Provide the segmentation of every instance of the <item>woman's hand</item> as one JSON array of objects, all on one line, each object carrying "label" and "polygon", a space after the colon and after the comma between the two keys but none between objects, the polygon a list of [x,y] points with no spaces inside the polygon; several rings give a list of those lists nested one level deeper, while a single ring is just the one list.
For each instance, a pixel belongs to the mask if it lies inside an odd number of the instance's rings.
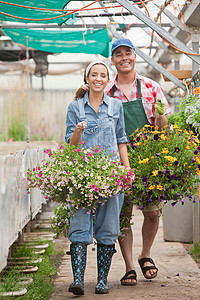
[{"label": "woman's hand", "polygon": [[88,124],[84,121],[80,122],[76,125],[76,127],[77,131],[80,132],[84,131],[86,129],[87,125]]}]

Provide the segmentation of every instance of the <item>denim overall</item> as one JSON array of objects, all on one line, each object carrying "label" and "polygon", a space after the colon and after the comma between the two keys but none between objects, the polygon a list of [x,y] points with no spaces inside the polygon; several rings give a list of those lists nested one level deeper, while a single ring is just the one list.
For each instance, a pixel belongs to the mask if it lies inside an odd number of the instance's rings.
[{"label": "denim overall", "polygon": [[[146,125],[151,125],[148,120],[142,103],[141,90],[141,83],[140,79],[137,79],[137,81],[138,99],[134,100],[135,101],[125,102],[123,104],[124,113],[125,125],[125,129],[128,139],[130,139],[130,135],[138,128],[139,130],[143,128],[145,124]],[[113,97],[114,93],[114,87],[113,85],[111,92],[111,97]]]},{"label": "denim overall", "polygon": [[[85,121],[87,125],[86,129],[82,135],[82,138],[85,142],[83,146],[85,148],[93,147],[95,145],[101,145],[101,147],[105,149],[107,153],[113,153],[114,150],[117,154],[117,157],[119,157],[117,142],[114,123],[112,101],[109,100],[107,117],[103,119],[99,119],[95,121],[91,121],[89,117],[86,116],[84,108],[84,98],[80,98],[82,99],[77,100],[79,105],[80,117],[81,121]],[[96,219],[94,229],[95,233],[95,237],[98,243],[103,244],[109,245],[113,245],[118,237],[119,233],[119,217],[124,198],[124,195],[118,194],[119,195],[114,195],[108,199],[104,205],[99,204],[95,212]],[[75,243],[79,242],[87,244],[93,244],[93,214],[88,212],[88,210],[86,209],[79,208],[76,212],[74,216],[71,216],[70,224],[70,228],[68,237],[71,242]]]}]

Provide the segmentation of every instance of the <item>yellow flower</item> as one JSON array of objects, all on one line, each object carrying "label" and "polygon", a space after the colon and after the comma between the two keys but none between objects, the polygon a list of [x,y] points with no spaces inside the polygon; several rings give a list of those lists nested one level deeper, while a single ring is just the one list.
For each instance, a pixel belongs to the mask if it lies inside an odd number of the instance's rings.
[{"label": "yellow flower", "polygon": [[152,190],[156,187],[154,185],[150,185],[149,188],[149,190]]},{"label": "yellow flower", "polygon": [[164,156],[164,158],[171,162],[174,162],[178,160],[174,157],[170,156]]},{"label": "yellow flower", "polygon": [[149,158],[144,159],[139,161],[140,164],[145,163],[149,163]]},{"label": "yellow flower", "polygon": [[155,158],[153,157],[155,156],[151,156],[151,159]]},{"label": "yellow flower", "polygon": [[175,123],[173,127],[175,129],[179,129],[179,128]]},{"label": "yellow flower", "polygon": [[152,171],[153,176],[156,176],[158,174],[158,170],[154,170],[156,171]]},{"label": "yellow flower", "polygon": [[162,190],[163,186],[162,188],[162,185],[158,185],[155,187],[159,190]]},{"label": "yellow flower", "polygon": [[189,150],[190,148],[189,144],[188,146],[187,144],[186,149]]},{"label": "yellow flower", "polygon": [[197,175],[200,175],[200,169],[197,169]]},{"label": "yellow flower", "polygon": [[161,137],[164,141],[166,138],[167,137],[163,134],[161,134]]},{"label": "yellow flower", "polygon": [[169,152],[167,148],[163,148],[162,150],[162,154],[163,153],[167,154]]},{"label": "yellow flower", "polygon": [[196,161],[199,165],[200,164],[200,160],[198,156],[195,156]]}]

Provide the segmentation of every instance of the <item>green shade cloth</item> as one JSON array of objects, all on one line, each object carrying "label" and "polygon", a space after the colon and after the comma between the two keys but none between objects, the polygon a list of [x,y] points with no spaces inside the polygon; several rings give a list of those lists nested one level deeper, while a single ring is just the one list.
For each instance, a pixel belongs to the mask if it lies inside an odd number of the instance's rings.
[{"label": "green shade cloth", "polygon": [[[32,19],[45,19],[60,16],[67,13],[69,12],[50,11],[42,10],[38,10],[16,6],[0,3],[0,12],[2,12],[13,16]],[[66,5],[71,1],[69,0],[49,0],[51,1],[43,0],[15,0],[7,1],[5,0],[5,2],[26,6],[39,8],[58,9],[67,9]],[[28,23],[38,23],[36,22],[43,23],[57,23],[60,25],[63,23],[68,19],[73,17],[73,14],[64,17],[51,20],[40,21],[26,20],[11,17],[0,13],[0,20],[4,21],[8,21]]]},{"label": "green shade cloth", "polygon": [[[71,53],[79,53],[96,54],[100,54],[105,57],[109,57],[110,49],[112,43],[112,39],[108,34],[107,29],[93,30],[92,34],[89,29],[84,35],[84,39],[83,38],[83,32],[81,31],[50,30],[43,30],[21,29],[4,29],[4,31],[13,41],[35,49],[37,50],[55,53],[64,53],[62,52]],[[85,44],[84,42],[85,38]]]}]

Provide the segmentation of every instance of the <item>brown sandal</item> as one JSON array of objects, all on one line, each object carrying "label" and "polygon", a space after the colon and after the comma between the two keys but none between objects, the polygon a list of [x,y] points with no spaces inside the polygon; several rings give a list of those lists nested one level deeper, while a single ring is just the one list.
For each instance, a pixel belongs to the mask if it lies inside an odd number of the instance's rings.
[{"label": "brown sandal", "polygon": [[[141,268],[143,274],[146,279],[152,279],[156,277],[158,272],[158,268],[156,267],[154,262],[153,259],[146,257],[142,257],[144,258],[138,259],[138,262]],[[146,272],[150,270],[156,270],[157,272],[150,276],[148,276],[147,277]],[[145,266],[144,268],[144,264],[145,262],[149,262],[153,265],[151,266]]]},{"label": "brown sandal", "polygon": [[[137,283],[137,275],[135,271],[136,270],[131,270],[126,273],[125,274],[120,280],[121,281],[121,285],[131,286],[135,286]],[[135,282],[125,282],[125,280],[129,280],[127,279],[135,280]],[[129,276],[130,275],[132,276]]]}]

